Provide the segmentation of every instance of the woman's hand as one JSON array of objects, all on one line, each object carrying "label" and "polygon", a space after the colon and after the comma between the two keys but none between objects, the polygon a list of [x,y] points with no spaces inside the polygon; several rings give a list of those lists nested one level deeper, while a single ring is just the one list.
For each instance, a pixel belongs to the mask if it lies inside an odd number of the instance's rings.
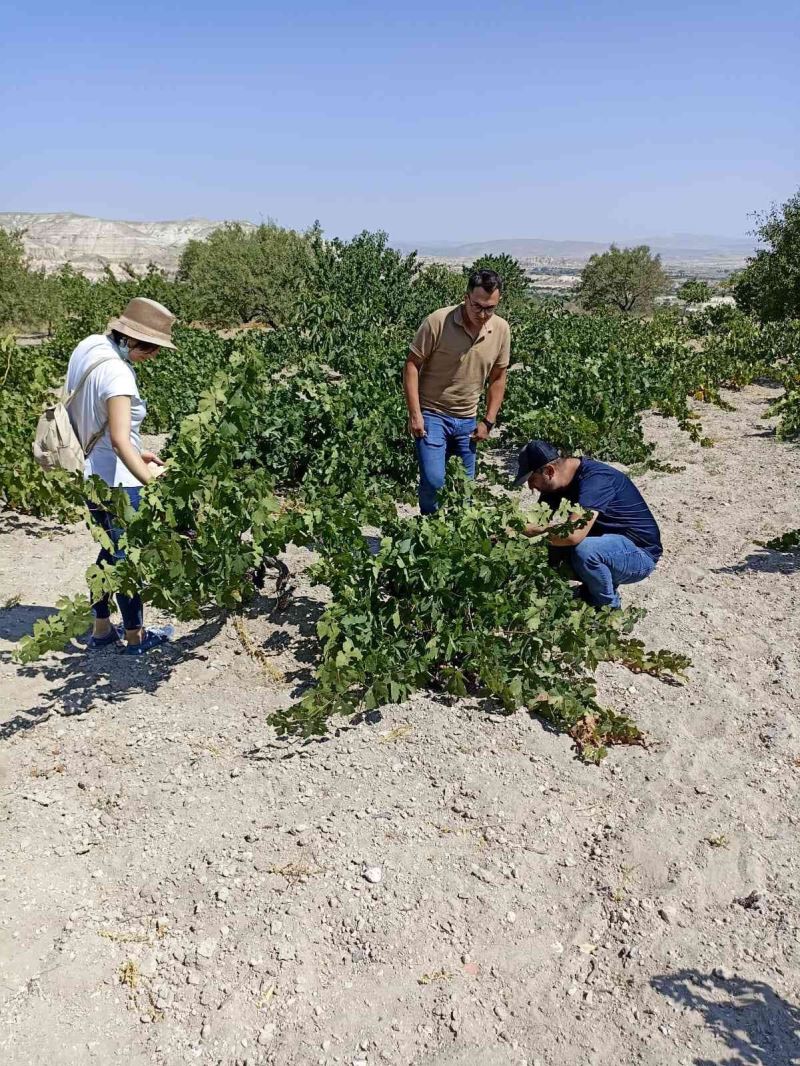
[{"label": "woman's hand", "polygon": [[143,451],[140,456],[147,466],[152,478],[158,478],[162,476],[166,473],[166,463],[158,457],[155,453],[148,451]]}]

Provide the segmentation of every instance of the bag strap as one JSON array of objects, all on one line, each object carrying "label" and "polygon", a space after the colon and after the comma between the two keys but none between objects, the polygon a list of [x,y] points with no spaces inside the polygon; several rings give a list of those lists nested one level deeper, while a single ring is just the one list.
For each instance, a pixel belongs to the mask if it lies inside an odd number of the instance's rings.
[{"label": "bag strap", "polygon": [[100,428],[90,439],[87,446],[84,450],[84,457],[87,458],[95,446],[99,441],[103,435],[108,424],[107,418],[106,420]]},{"label": "bag strap", "polygon": [[[92,372],[103,363],[109,361],[120,358],[115,354],[111,354],[103,357],[93,364],[84,372],[75,388],[63,402],[65,408],[67,409]],[[84,450],[84,456],[88,457],[92,450],[103,435],[108,424],[108,419],[106,419],[98,431],[93,434]],[[99,347],[100,344],[94,346],[90,351],[95,347]]]},{"label": "bag strap", "polygon": [[[109,361],[119,359],[119,355],[114,354],[107,355],[100,359],[89,367],[84,373],[76,386],[63,402],[65,407],[68,407],[82,387],[92,372],[103,363]],[[101,345],[97,345],[93,347],[98,347]]]}]

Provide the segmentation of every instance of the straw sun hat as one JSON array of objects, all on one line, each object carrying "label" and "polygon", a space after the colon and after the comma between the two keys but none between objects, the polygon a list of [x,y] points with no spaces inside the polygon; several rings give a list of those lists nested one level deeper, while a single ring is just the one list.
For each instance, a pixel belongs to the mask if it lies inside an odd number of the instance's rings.
[{"label": "straw sun hat", "polygon": [[171,339],[171,332],[176,316],[161,304],[148,298],[137,297],[130,300],[121,315],[109,323],[109,330],[116,330],[131,338],[170,349],[176,349]]}]

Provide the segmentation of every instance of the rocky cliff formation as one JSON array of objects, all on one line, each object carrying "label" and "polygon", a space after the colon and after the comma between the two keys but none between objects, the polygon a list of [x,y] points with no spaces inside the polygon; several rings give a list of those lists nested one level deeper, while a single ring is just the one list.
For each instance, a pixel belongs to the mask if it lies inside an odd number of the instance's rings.
[{"label": "rocky cliff formation", "polygon": [[69,262],[77,270],[91,277],[97,277],[107,265],[118,272],[122,264],[129,264],[138,271],[144,271],[151,262],[168,271],[176,269],[182,249],[189,240],[205,238],[222,223],[201,219],[153,222],[105,220],[69,213],[0,213],[0,228],[25,230],[23,239],[31,266],[52,271]]}]

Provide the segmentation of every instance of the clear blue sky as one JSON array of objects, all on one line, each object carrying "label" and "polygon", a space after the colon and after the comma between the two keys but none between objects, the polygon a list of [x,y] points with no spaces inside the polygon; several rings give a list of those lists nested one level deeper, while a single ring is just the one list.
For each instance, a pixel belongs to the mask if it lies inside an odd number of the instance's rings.
[{"label": "clear blue sky", "polygon": [[363,228],[384,228],[397,240],[471,240],[511,237],[612,239],[686,232],[743,236],[752,224],[747,214],[789,197],[800,185],[800,6],[797,0],[650,3],[609,0],[431,1],[418,6],[374,0],[196,3],[45,3],[5,5],[0,72],[0,210],[72,211],[115,218],[273,218],[285,225],[305,227],[318,217],[327,233],[347,236]]}]

